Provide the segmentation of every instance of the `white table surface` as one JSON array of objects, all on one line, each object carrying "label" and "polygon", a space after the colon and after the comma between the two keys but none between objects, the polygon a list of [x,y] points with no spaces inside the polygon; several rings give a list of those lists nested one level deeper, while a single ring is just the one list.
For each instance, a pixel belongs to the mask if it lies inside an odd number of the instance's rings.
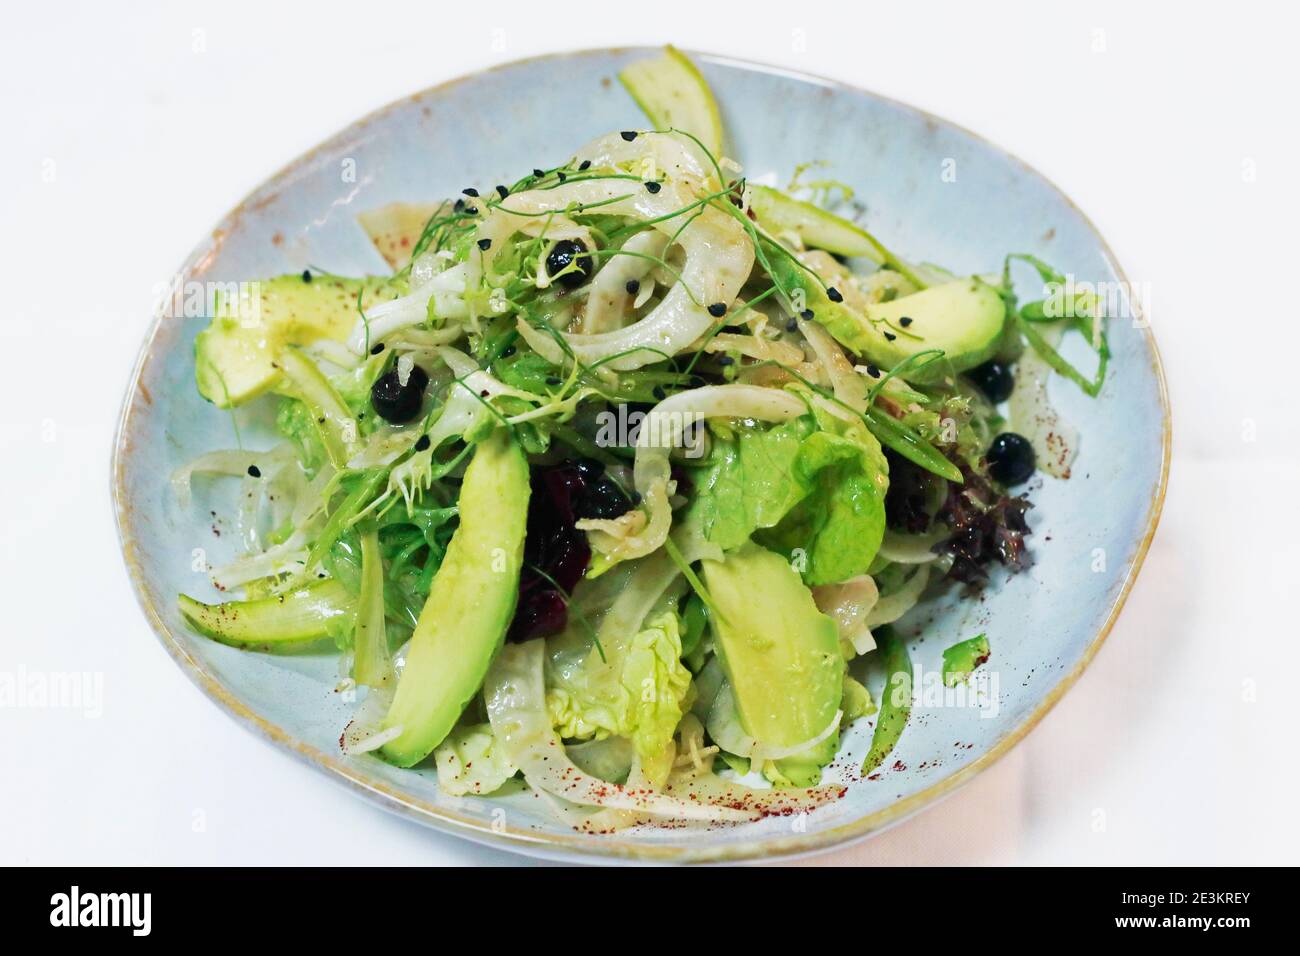
[{"label": "white table surface", "polygon": [[121,394],[150,313],[154,288],[225,211],[280,165],[369,110],[408,93],[492,63],[568,48],[667,41],[834,76],[947,116],[1020,155],[1063,187],[1097,223],[1133,280],[1152,284],[1152,320],[1167,366],[1175,419],[1174,465],[1163,523],[1126,610],[1090,671],[1022,745],[963,791],[874,840],[815,858],[816,863],[1297,863],[1296,663],[1297,401],[1296,213],[1295,28],[1265,3],[1235,3],[1230,13],[1154,4],[856,5],[850,16],[807,1],[768,16],[758,6],[658,2],[600,16],[564,16],[539,3],[389,5],[373,1],[305,5],[295,12],[268,3],[137,3],[117,14],[107,4],[27,3],[6,10],[6,54],[0,58],[0,488],[0,671],[102,671],[103,714],[0,706],[0,863],[521,863],[525,860],[443,836],[365,805],[238,727],[181,675],[143,622],[120,562],[107,489],[110,443]]}]

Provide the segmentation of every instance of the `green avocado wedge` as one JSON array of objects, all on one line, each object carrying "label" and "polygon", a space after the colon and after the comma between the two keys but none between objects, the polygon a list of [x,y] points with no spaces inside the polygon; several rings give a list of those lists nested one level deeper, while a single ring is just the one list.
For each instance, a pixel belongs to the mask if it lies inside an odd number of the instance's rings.
[{"label": "green avocado wedge", "polygon": [[[738,714],[745,731],[759,743],[774,748],[792,747],[815,738],[833,722],[842,696],[845,667],[835,622],[817,608],[810,590],[786,559],[751,542],[726,555],[722,561],[702,561],[706,587],[717,610],[709,619],[734,697]],[[824,741],[807,752],[776,763],[790,773],[799,765],[798,786],[815,782],[820,765],[833,758],[836,744]]]},{"label": "green avocado wedge", "polygon": [[481,685],[492,660],[501,647],[516,607],[530,491],[528,466],[522,450],[507,429],[498,429],[478,445],[465,474],[458,502],[460,522],[437,573],[411,639],[394,699],[382,726],[386,729],[400,728],[400,734],[382,747],[382,755],[397,766],[408,767],[420,762],[443,741]]},{"label": "green avocado wedge", "polygon": [[[904,366],[906,380],[917,385],[934,384],[949,375],[968,370],[990,359],[998,351],[1006,318],[1006,305],[998,290],[975,277],[956,279],[890,301],[870,304],[863,313],[842,301],[836,301],[809,270],[766,243],[765,247],[775,279],[802,296],[813,317],[842,345],[886,371]],[[939,360],[926,362],[933,355]]]},{"label": "green avocado wedge", "polygon": [[1005,302],[996,289],[974,276],[937,285],[897,299],[869,306],[861,330],[861,351],[883,369],[895,369],[931,350],[941,350],[943,359],[925,366],[909,365],[904,372],[908,381],[918,384],[933,384],[949,374],[963,372],[983,363],[996,353],[1000,344],[1006,315]]},{"label": "green avocado wedge", "polygon": [[284,345],[308,345],[321,340],[344,342],[365,310],[375,303],[399,297],[405,290],[405,282],[383,278],[353,279],[305,273],[281,276],[253,283],[252,291],[232,298],[218,290],[213,303],[213,317],[208,327],[197,336],[194,346],[196,383],[201,396],[222,408],[237,406],[274,388],[281,379],[274,361]]}]

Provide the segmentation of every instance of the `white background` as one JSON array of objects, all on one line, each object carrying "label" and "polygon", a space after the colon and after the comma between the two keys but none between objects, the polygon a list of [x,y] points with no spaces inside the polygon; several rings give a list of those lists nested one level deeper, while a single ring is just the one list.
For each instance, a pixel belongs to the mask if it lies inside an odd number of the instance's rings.
[{"label": "white background", "polygon": [[1166,363],[1175,417],[1174,462],[1164,521],[1127,608],[1091,670],[1022,745],[960,793],[875,840],[817,858],[816,863],[1299,863],[1296,676],[1297,336],[1297,76],[1294,28],[1276,4],[962,4],[734,4],[370,3],[261,3],[15,4],[6,10],[0,100],[0,670],[102,671],[104,714],[95,720],[73,711],[0,709],[0,863],[516,863],[523,859],[465,844],[369,807],[239,728],[182,676],[144,624],[120,563],[107,492],[114,417],[151,310],[153,292],[219,217],[273,170],[361,115],[398,97],[493,63],[566,48],[666,42],[825,74],[926,108],[979,132],[1045,172],[1093,218],[1133,280],[1152,284],[1152,323]]}]

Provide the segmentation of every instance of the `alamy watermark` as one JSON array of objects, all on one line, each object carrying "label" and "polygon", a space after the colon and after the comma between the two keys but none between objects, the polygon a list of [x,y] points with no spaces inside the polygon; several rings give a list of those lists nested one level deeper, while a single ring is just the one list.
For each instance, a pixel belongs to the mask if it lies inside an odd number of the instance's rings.
[{"label": "alamy watermark", "polygon": [[261,281],[186,281],[178,274],[166,282],[157,283],[153,290],[157,313],[166,318],[202,318],[207,319],[228,318],[236,320],[242,327],[255,328],[262,322]]},{"label": "alamy watermark", "polygon": [[[981,719],[996,717],[1000,710],[1000,679],[997,671],[986,667],[980,667],[964,678],[949,685],[941,671],[928,671],[920,667],[913,674],[910,687],[910,703],[913,709],[974,709],[979,711]],[[892,696],[891,703],[901,707],[908,703],[906,693],[908,686],[902,675],[894,674],[883,692]]]},{"label": "alamy watermark", "polygon": [[621,403],[613,410],[602,411],[596,417],[597,431],[594,442],[601,448],[635,446],[682,449],[685,457],[691,459],[703,458],[707,449],[704,424],[705,416],[697,412],[654,411],[650,414]]},{"label": "alamy watermark", "polygon": [[103,692],[104,676],[102,672],[29,671],[24,665],[14,671],[0,671],[0,709],[58,709],[79,710],[86,718],[97,719],[103,715]]},{"label": "alamy watermark", "polygon": [[51,896],[50,925],[54,927],[128,927],[134,936],[148,936],[151,931],[151,892],[103,893],[83,892],[74,884],[67,893],[57,893]]},{"label": "alamy watermark", "polygon": [[1148,326],[1151,319],[1151,284],[1146,282],[1110,281],[1092,282],[1076,280],[1073,275],[1066,275],[1064,283],[1050,282],[1044,286],[1043,316],[1049,319],[1101,318],[1130,320],[1135,328]]}]

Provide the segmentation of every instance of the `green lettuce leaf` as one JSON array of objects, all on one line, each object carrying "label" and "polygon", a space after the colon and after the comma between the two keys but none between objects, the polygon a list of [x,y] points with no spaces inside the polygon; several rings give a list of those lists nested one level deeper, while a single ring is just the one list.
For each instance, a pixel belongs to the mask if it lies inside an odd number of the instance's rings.
[{"label": "green lettuce leaf", "polygon": [[516,774],[516,770],[505,757],[489,724],[458,725],[434,752],[440,790],[456,796],[490,794],[499,789]]},{"label": "green lettuce leaf", "polygon": [[678,614],[669,611],[651,620],[628,641],[605,646],[606,659],[602,660],[594,647],[581,667],[562,676],[547,692],[547,704],[553,724],[561,736],[568,739],[602,739],[611,735],[630,738],[640,760],[643,772],[658,787],[665,782],[675,754],[673,735],[684,711],[683,705],[692,676],[680,660],[682,649]]},{"label": "green lettuce leaf", "polygon": [[769,428],[745,428],[728,435],[729,429],[716,430],[714,464],[708,468],[697,490],[699,516],[706,538],[727,551],[746,543],[756,530],[774,527],[808,492],[793,476],[794,465],[804,441],[816,428],[811,417],[803,417]]},{"label": "green lettuce leaf", "polygon": [[880,547],[885,528],[884,500],[888,485],[888,465],[879,443],[862,422],[846,420],[821,411],[763,430],[745,428],[732,437],[719,432],[712,463],[698,484],[695,509],[706,539],[730,551],[751,538],[791,559],[810,586],[839,582],[867,572]]}]

